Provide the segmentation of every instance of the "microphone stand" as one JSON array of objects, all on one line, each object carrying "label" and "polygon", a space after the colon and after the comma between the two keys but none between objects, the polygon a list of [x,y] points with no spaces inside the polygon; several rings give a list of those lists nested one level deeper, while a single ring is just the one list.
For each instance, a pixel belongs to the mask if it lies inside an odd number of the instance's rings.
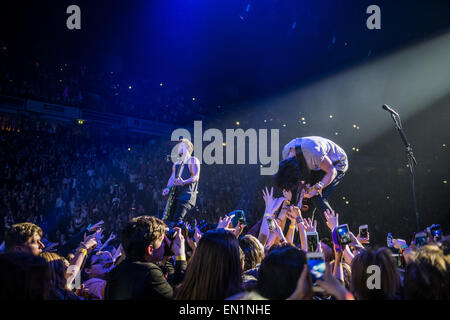
[{"label": "microphone stand", "polygon": [[[391,112],[391,116],[395,124],[395,126],[399,133],[403,143],[405,145],[408,162],[409,165],[411,182],[413,199],[413,206],[415,214],[416,220],[416,226],[418,232],[420,230],[419,215],[417,204],[416,193],[415,189],[414,166],[418,164],[413,153],[412,147],[409,143],[403,130],[399,114],[395,115]],[[396,116],[399,118],[397,120]]]}]

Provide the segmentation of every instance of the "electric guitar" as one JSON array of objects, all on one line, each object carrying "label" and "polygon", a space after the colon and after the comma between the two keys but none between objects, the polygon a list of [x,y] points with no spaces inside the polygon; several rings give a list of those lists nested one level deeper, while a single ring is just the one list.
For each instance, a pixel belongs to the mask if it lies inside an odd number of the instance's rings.
[{"label": "electric guitar", "polygon": [[[176,192],[176,186],[174,185],[170,187],[168,197],[165,208],[163,214],[163,221],[167,221],[168,218],[172,215],[174,208],[174,203],[177,195]],[[181,174],[182,174],[184,166],[184,162],[182,161],[178,172],[176,176],[176,179],[180,178]]]}]

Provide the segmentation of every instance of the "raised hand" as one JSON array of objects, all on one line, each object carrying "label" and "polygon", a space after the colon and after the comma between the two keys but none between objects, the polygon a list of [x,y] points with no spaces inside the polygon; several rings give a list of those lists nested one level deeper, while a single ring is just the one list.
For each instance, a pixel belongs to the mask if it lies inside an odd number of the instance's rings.
[{"label": "raised hand", "polygon": [[358,232],[358,236],[356,238],[359,242],[365,244],[369,244],[370,242],[370,234],[371,233],[367,232],[367,238],[361,238],[360,234]]},{"label": "raised hand", "polygon": [[236,238],[240,238],[239,237],[243,231],[245,227],[246,226],[239,221],[237,226],[236,227],[234,231],[234,236],[235,234]]},{"label": "raised hand", "polygon": [[102,240],[104,238],[103,231],[100,227],[94,234],[97,241],[98,242]]},{"label": "raised hand", "polygon": [[175,238],[173,241],[172,248],[173,253],[174,251],[175,256],[185,256],[185,240],[180,228],[177,227],[173,229],[176,231]]},{"label": "raised hand", "polygon": [[339,216],[339,214],[334,212],[332,209],[331,212],[328,208],[324,213],[326,221],[326,223],[330,230],[332,230],[336,228],[339,224],[338,220]]},{"label": "raised hand", "polygon": [[302,271],[300,276],[297,282],[297,286],[294,292],[287,300],[309,300],[311,299],[313,295],[312,286],[312,282],[309,269],[307,265],[308,264],[305,264]]},{"label": "raised hand", "polygon": [[109,242],[110,241],[114,240],[116,237],[114,233],[112,232],[109,237],[107,241]]},{"label": "raised hand", "polygon": [[194,239],[197,244],[200,240],[202,236],[202,234],[197,226],[195,226],[194,231]]},{"label": "raised hand", "polygon": [[352,243],[355,247],[360,248],[364,248],[358,238],[354,236],[355,235],[351,232],[349,232],[349,233],[351,240]]},{"label": "raised hand", "polygon": [[93,225],[92,224],[88,231],[92,232],[96,231],[101,228],[104,223],[104,222],[105,221],[101,220],[100,221]]},{"label": "raised hand", "polygon": [[300,208],[299,208],[296,206],[290,206],[286,214],[287,218],[291,220],[291,222],[296,223],[297,216],[303,219],[302,217]]},{"label": "raised hand", "polygon": [[281,242],[286,242],[286,239],[283,233],[283,231],[279,223],[276,219],[273,219],[273,221],[275,225],[275,229],[274,230],[270,230],[269,228],[269,232],[273,232],[283,241]]},{"label": "raised hand", "polygon": [[273,197],[273,186],[270,191],[270,193],[267,187],[265,187],[265,190],[262,190],[264,200],[266,205],[265,212],[266,213],[268,213],[272,214],[279,209],[285,199],[284,197],[276,198]]},{"label": "raised hand", "polygon": [[306,232],[316,232],[317,220],[311,221],[311,220],[309,217],[306,221],[306,218],[302,223],[304,228]]},{"label": "raised hand", "polygon": [[219,219],[219,223],[218,221],[217,229],[224,228],[224,229],[228,228],[228,227],[231,222],[232,218],[235,215],[227,216],[227,214],[223,220],[221,216]]},{"label": "raised hand", "polygon": [[97,241],[95,237],[88,237],[88,240],[82,243],[82,246],[84,246],[86,250],[90,250],[95,248],[97,245]]},{"label": "raised hand", "polygon": [[326,270],[324,276],[322,280],[317,280],[317,284],[329,294],[335,297],[339,300],[354,300],[354,298],[341,284],[333,275],[331,266],[327,262],[326,266]]}]

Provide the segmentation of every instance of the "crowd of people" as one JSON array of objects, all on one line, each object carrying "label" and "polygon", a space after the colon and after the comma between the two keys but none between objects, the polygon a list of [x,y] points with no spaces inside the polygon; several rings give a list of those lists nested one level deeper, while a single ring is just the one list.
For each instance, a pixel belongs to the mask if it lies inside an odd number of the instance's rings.
[{"label": "crowd of people", "polygon": [[[5,252],[0,255],[0,299],[98,300],[318,300],[409,300],[422,299],[433,300],[450,298],[450,274],[449,237],[438,239],[429,235],[425,243],[418,247],[414,239],[409,243],[401,239],[393,239],[394,247],[369,248],[370,236],[363,238],[350,232],[351,243],[344,245],[334,236],[340,223],[339,214],[328,211],[323,213],[329,230],[329,238],[323,237],[314,252],[308,244],[307,233],[316,230],[316,222],[303,218],[298,207],[286,205],[284,199],[274,198],[271,191],[263,194],[265,202],[265,212],[260,225],[247,231],[240,223],[233,225],[233,214],[220,219],[215,225],[195,226],[192,234],[183,226],[170,230],[160,218],[145,215],[132,218],[124,224],[120,236],[120,243],[117,247],[106,245],[110,238],[103,243],[103,220],[84,229],[84,237],[65,257],[44,245],[42,228],[30,222],[16,224],[7,229],[3,246]],[[320,253],[325,264],[323,275],[317,278],[317,270],[310,269],[309,253]],[[379,268],[379,279],[370,287],[371,268]],[[398,258],[394,258],[393,250],[398,250]],[[275,228],[270,228],[270,221],[274,221]],[[297,242],[294,235],[297,231],[299,235]],[[284,233],[284,224],[289,226]]]},{"label": "crowd of people", "polygon": [[[12,121],[8,116],[3,116],[1,120],[0,142],[1,166],[0,178],[2,182],[0,194],[2,199],[0,229],[2,234],[5,229],[16,223],[28,221],[41,225],[47,238],[65,248],[71,238],[90,223],[100,220],[105,220],[103,231],[118,234],[126,221],[133,216],[149,213],[156,216],[160,216],[166,203],[161,194],[171,173],[171,163],[168,157],[174,144],[155,139],[140,137],[141,141],[132,142],[129,136],[121,140],[115,133],[103,130],[97,132],[84,127],[27,120]],[[251,211],[262,210],[260,201],[253,202],[248,189],[243,187],[240,182],[242,177],[249,178],[252,172],[243,168],[228,165],[226,170],[218,170],[219,166],[205,166],[202,170],[201,195],[196,206],[189,216],[189,222],[205,219],[213,222],[220,214],[230,212],[238,207],[248,212],[251,223],[256,221],[252,218]],[[226,182],[226,190],[222,184],[217,183],[216,179]]]},{"label": "crowd of people", "polygon": [[[344,299],[450,299],[449,242],[445,236],[439,239],[428,234],[426,244],[420,247],[413,236],[411,240],[393,239],[394,247],[376,247],[369,237],[364,239],[355,231],[350,233],[351,243],[342,246],[335,236],[337,226],[342,224],[355,225],[349,221],[352,216],[341,212],[341,217],[333,212],[317,213],[312,220],[299,209],[266,189],[260,193],[270,183],[270,177],[252,183],[252,176],[259,174],[244,166],[202,166],[198,204],[187,217],[185,225],[170,228],[159,218],[165,203],[160,194],[170,174],[171,163],[167,156],[174,145],[162,141],[126,134],[125,141],[112,131],[19,118],[12,125],[6,116],[1,119],[0,146],[1,211],[0,298],[76,300],[81,299],[179,299],[186,300],[209,299]],[[312,251],[323,254],[326,265],[324,277],[313,282],[307,254]],[[367,288],[368,268],[374,264],[381,269],[380,288]],[[247,225],[233,222],[233,209],[244,209]],[[314,250],[308,244],[307,233],[318,231],[321,240]],[[327,222],[319,231],[314,220]]]}]

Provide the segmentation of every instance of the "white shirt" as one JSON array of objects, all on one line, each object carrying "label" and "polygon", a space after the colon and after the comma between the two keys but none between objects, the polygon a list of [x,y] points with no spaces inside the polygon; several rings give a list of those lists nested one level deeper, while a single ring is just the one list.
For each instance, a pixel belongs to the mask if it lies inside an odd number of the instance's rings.
[{"label": "white shirt", "polygon": [[291,148],[296,149],[294,148],[300,144],[308,169],[318,171],[322,162],[324,157],[328,156],[336,169],[345,173],[348,169],[348,157],[343,149],[331,140],[317,136],[310,136],[308,137],[296,138],[292,140],[283,148],[282,155],[283,160],[287,158]]}]

